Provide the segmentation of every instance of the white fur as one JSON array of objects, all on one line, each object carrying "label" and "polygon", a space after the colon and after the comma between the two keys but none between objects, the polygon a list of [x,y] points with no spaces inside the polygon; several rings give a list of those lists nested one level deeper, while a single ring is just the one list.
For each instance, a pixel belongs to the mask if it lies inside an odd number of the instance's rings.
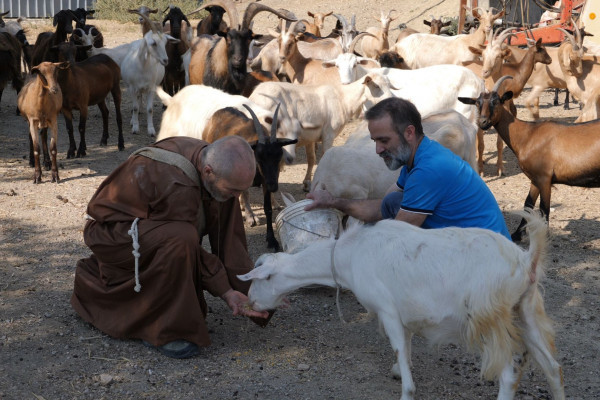
[{"label": "white fur", "polygon": [[519,366],[513,363],[513,354],[527,350],[546,374],[554,399],[564,399],[561,368],[553,356],[553,331],[543,309],[543,300],[538,288],[538,280],[543,273],[541,264],[547,243],[547,228],[543,220],[528,213],[523,213],[530,222],[531,249],[525,251],[501,235],[488,230],[476,228],[449,228],[425,230],[400,221],[386,220],[371,226],[356,226],[344,233],[338,241],[327,239],[315,241],[298,253],[265,254],[257,260],[255,270],[238,278],[253,281],[248,294],[252,307],[257,310],[272,309],[282,304],[285,295],[299,288],[314,284],[349,288],[367,310],[377,315],[398,358],[391,371],[402,380],[402,400],[413,400],[415,389],[410,370],[410,341],[413,333],[418,333],[434,344],[459,343],[482,354],[482,374],[490,379],[500,378],[499,399],[513,399],[518,382]]},{"label": "white fur", "polygon": [[[310,191],[317,189],[326,189],[335,197],[354,199],[378,199],[383,198],[390,186],[394,184],[398,177],[400,170],[390,171],[376,152],[375,145],[371,138],[365,122],[351,135],[343,146],[336,146],[332,148],[323,155],[315,172]],[[427,136],[448,148],[468,163],[477,171],[476,155],[476,138],[477,128],[458,112],[454,111],[444,111],[424,117],[422,123],[424,131]]]},{"label": "white fur", "polygon": [[[306,145],[308,167],[304,182],[305,191],[309,189],[312,171],[316,158],[314,146],[319,141],[323,143],[323,153],[331,148],[335,138],[352,118],[358,117],[364,104],[374,102],[376,98],[382,98],[391,97],[389,80],[385,77],[378,74],[372,74],[349,85],[300,85],[282,82],[268,82],[262,83],[256,87],[249,99],[266,108],[273,108],[277,103],[281,103],[282,114],[286,114],[300,121],[303,127],[298,135],[298,146]],[[291,153],[295,154],[295,145],[288,146]]]},{"label": "white fur", "polygon": [[151,30],[146,33],[142,39],[135,41],[131,43],[127,53],[120,64],[122,80],[127,84],[129,92],[132,98],[132,115],[131,122],[133,135],[139,133],[139,120],[140,104],[142,100],[142,96],[146,95],[147,132],[149,136],[155,136],[155,130],[152,119],[153,114],[152,109],[156,86],[161,84],[165,71],[165,67],[168,61],[168,57],[165,48],[167,40],[178,40],[160,32],[155,33]]}]

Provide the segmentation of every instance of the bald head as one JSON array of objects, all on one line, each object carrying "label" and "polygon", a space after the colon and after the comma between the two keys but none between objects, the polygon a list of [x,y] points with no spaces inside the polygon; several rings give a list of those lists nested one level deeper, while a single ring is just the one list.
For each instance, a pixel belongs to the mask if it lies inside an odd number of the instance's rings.
[{"label": "bald head", "polygon": [[227,136],[216,141],[206,147],[202,153],[202,160],[201,175],[204,186],[215,199],[222,201],[237,195],[246,190],[252,185],[256,169],[256,163],[253,150],[245,140],[238,136]]},{"label": "bald head", "polygon": [[206,147],[203,159],[202,166],[209,165],[211,166],[216,176],[220,178],[228,179],[235,175],[244,175],[251,174],[253,178],[256,169],[254,153],[251,147],[245,140],[238,136],[227,136],[216,141]]}]

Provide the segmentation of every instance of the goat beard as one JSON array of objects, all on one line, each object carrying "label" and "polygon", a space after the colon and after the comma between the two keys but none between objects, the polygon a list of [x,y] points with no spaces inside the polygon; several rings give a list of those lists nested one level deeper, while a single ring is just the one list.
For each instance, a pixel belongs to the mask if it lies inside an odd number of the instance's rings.
[{"label": "goat beard", "polygon": [[407,164],[412,154],[412,150],[408,144],[400,144],[394,151],[386,150],[380,153],[380,156],[384,161],[389,170],[396,170],[403,166]]}]

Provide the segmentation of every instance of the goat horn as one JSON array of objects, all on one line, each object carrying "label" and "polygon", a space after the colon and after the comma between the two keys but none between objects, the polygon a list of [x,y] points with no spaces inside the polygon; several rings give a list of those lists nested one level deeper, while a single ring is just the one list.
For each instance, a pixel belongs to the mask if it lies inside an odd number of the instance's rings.
[{"label": "goat horn", "polygon": [[5,12],[0,14],[0,16],[4,16],[10,13],[10,10],[9,10]]},{"label": "goat horn", "polygon": [[173,5],[168,5],[170,6],[166,6],[168,7],[162,12],[163,14],[168,10],[173,7],[171,6]]},{"label": "goat horn", "polygon": [[496,36],[495,40],[499,42],[499,44],[500,44],[510,36],[516,36],[515,34],[510,31],[512,31],[518,28],[514,27],[511,27],[502,31],[501,33]]},{"label": "goat horn", "polygon": [[578,50],[579,48],[579,46],[572,34],[569,33],[569,32],[562,28],[557,28],[558,30],[563,32],[572,45],[573,49]]},{"label": "goat horn", "polygon": [[348,26],[348,24],[346,20],[342,15],[338,14],[333,14],[334,17],[339,20],[342,25],[344,31],[345,30],[346,30]]},{"label": "goat horn", "polygon": [[284,14],[268,6],[261,4],[255,2],[248,5],[244,13],[241,29],[248,29],[250,23],[254,17],[254,16],[263,11],[267,11],[287,21],[297,21],[297,19]]},{"label": "goat horn", "polygon": [[255,113],[253,111],[247,104],[243,104],[243,105],[249,112],[252,118],[255,130],[256,130],[258,137],[258,142],[262,144],[265,144],[265,137],[262,125],[261,125],[259,120]]},{"label": "goat horn", "polygon": [[130,10],[131,13],[137,14],[144,19],[145,22],[148,23],[153,33],[158,33],[158,31],[155,25],[151,19],[145,15],[140,12],[136,10]]},{"label": "goat horn", "polygon": [[196,13],[208,7],[213,6],[218,6],[224,9],[229,19],[230,25],[230,29],[239,29],[239,16],[236,8],[234,4],[229,0],[211,0],[213,1],[207,2],[195,10],[187,14],[188,16]]},{"label": "goat horn", "polygon": [[583,39],[582,41],[581,33],[577,25],[573,19],[572,17],[571,20],[573,26],[575,30],[576,35],[576,39],[577,43],[583,44]]},{"label": "goat horn", "polygon": [[509,79],[513,79],[513,77],[508,75],[504,75],[506,76],[501,77],[495,84],[492,90],[492,92],[497,92],[500,86],[505,80]]},{"label": "goat horn", "polygon": [[355,47],[358,42],[359,39],[365,36],[377,37],[375,35],[367,32],[361,32],[354,38],[348,47],[348,53],[352,54],[353,52],[354,54]]},{"label": "goat horn", "polygon": [[276,140],[277,126],[278,118],[278,114],[281,104],[282,103],[278,103],[274,113],[273,120],[271,128],[271,143],[274,143]]},{"label": "goat horn", "polygon": [[[289,33],[295,34],[296,33],[296,29],[297,25],[302,21],[294,21],[289,27],[287,31]],[[284,32],[285,24],[284,20],[281,20],[282,26],[282,32]]]}]

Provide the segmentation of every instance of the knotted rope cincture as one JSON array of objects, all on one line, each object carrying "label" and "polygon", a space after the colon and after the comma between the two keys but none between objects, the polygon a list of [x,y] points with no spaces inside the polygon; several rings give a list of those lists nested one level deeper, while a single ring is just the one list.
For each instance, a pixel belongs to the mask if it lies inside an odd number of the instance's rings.
[{"label": "knotted rope cincture", "polygon": [[127,234],[132,237],[133,243],[133,249],[132,253],[135,259],[135,283],[134,291],[139,293],[141,290],[141,285],[139,281],[139,262],[140,254],[139,252],[140,246],[138,238],[138,229],[137,224],[140,218],[136,218],[133,222],[130,229]]}]

